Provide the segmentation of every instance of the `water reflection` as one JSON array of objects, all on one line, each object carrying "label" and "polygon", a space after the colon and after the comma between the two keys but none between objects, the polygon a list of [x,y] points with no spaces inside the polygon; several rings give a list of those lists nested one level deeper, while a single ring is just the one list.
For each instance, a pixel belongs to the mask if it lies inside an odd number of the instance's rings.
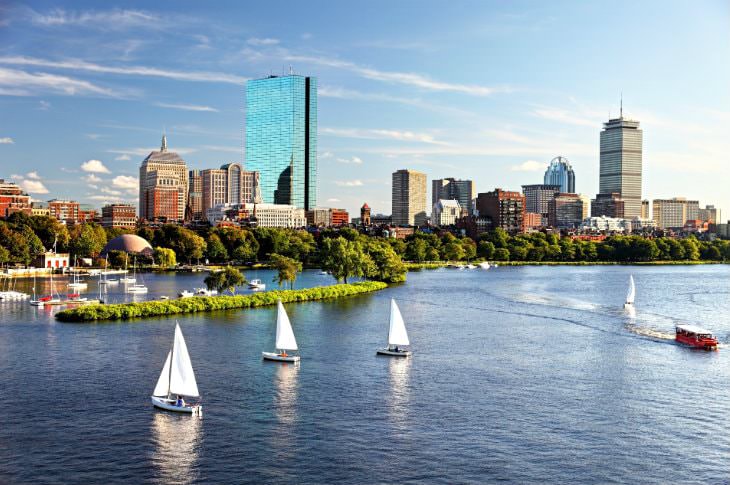
[{"label": "water reflection", "polygon": [[636,311],[635,307],[632,305],[624,308],[624,313],[627,317],[631,319],[635,319],[636,317]]},{"label": "water reflection", "polygon": [[195,478],[195,469],[198,462],[202,428],[202,419],[193,416],[159,412],[154,412],[152,423],[153,439],[155,450],[153,454],[153,464],[159,471],[159,483],[191,484]]},{"label": "water reflection", "polygon": [[387,397],[387,405],[390,416],[396,426],[400,428],[405,428],[406,424],[407,412],[409,408],[410,398],[410,374],[411,358],[390,358],[388,369],[389,373],[390,391]]},{"label": "water reflection", "polygon": [[281,424],[288,425],[292,424],[296,421],[297,415],[298,374],[299,370],[299,363],[278,365],[274,378],[274,384],[275,392],[274,401],[275,413],[277,418]]}]

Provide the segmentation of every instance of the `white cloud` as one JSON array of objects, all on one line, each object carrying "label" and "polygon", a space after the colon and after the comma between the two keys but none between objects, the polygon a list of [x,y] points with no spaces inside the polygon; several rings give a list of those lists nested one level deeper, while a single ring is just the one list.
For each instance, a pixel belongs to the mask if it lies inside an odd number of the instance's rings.
[{"label": "white cloud", "polygon": [[209,106],[199,105],[186,104],[182,104],[166,103],[159,102],[154,105],[164,108],[175,109],[188,111],[203,112],[218,112],[219,110]]},{"label": "white cloud", "polygon": [[203,145],[202,148],[206,150],[223,152],[230,153],[242,154],[243,149],[239,145],[239,147],[228,146],[212,145]]},{"label": "white cloud", "polygon": [[318,159],[328,159],[333,157],[334,156],[332,152],[326,151],[325,152],[318,154]]},{"label": "white cloud", "polygon": [[246,41],[249,45],[258,46],[270,46],[279,44],[279,40],[274,38],[250,38]]},{"label": "white cloud", "polygon": [[328,197],[327,202],[340,202],[340,199],[334,198],[329,198]]},{"label": "white cloud", "polygon": [[45,186],[40,180],[30,180],[26,179],[21,181],[18,185],[24,190],[29,193],[41,194],[45,194],[49,193],[48,189]]},{"label": "white cloud", "polygon": [[84,172],[101,173],[110,173],[110,171],[101,161],[97,160],[89,160],[83,163],[80,167]]},{"label": "white cloud", "polygon": [[102,181],[102,179],[92,173],[91,172],[88,176],[82,177],[82,181],[83,180],[89,183],[97,183]]},{"label": "white cloud", "polygon": [[136,190],[138,189],[139,183],[137,177],[120,175],[115,177],[112,181],[112,186],[123,189]]},{"label": "white cloud", "polygon": [[350,138],[373,139],[387,139],[403,141],[412,141],[440,145],[449,145],[445,142],[438,141],[430,134],[407,131],[379,129],[332,128],[323,127],[319,132],[334,136]]},{"label": "white cloud", "polygon": [[22,56],[0,56],[0,64],[18,65],[64,69],[101,73],[154,77],[164,78],[185,81],[230,83],[240,85],[246,82],[248,78],[225,73],[198,71],[183,71],[167,70],[154,67],[138,66],[106,66],[77,59],[58,61]]},{"label": "white cloud", "polygon": [[41,110],[49,110],[51,106],[51,103],[47,101],[43,100],[40,100],[38,109]]},{"label": "white cloud", "polygon": [[1,137],[0,140],[0,144],[14,144],[14,139],[10,137]]},{"label": "white cloud", "polygon": [[139,10],[115,9],[104,11],[85,11],[79,12],[67,11],[60,8],[56,8],[45,14],[31,11],[31,22],[37,25],[48,27],[71,26],[82,26],[108,30],[118,30],[130,27],[150,26],[155,28],[164,22],[160,17],[151,13]]},{"label": "white cloud", "polygon": [[364,185],[362,181],[360,180],[350,180],[348,181],[335,181],[335,184],[342,187],[357,187],[362,186]]},{"label": "white cloud", "polygon": [[520,171],[535,172],[544,170],[546,168],[546,164],[533,160],[528,160],[518,165],[513,166],[509,169],[512,171]]},{"label": "white cloud", "polygon": [[130,155],[126,154],[123,154],[116,157],[115,156],[115,160],[122,161],[126,161],[131,160],[131,159]]},{"label": "white cloud", "polygon": [[362,160],[358,157],[354,156],[350,158],[338,158],[335,160],[339,163],[348,164],[362,164]]},{"label": "white cloud", "polygon": [[100,192],[111,195],[117,196],[121,196],[123,194],[120,191],[111,189],[107,187],[101,187]]},{"label": "white cloud", "polygon": [[40,93],[51,93],[67,95],[96,95],[114,97],[118,97],[122,94],[111,89],[99,86],[87,81],[48,73],[31,73],[21,70],[0,68],[0,94],[4,94],[16,96],[29,96]]},{"label": "white cloud", "polygon": [[36,180],[40,180],[40,176],[38,175],[37,171],[33,171],[26,174],[26,178]]}]

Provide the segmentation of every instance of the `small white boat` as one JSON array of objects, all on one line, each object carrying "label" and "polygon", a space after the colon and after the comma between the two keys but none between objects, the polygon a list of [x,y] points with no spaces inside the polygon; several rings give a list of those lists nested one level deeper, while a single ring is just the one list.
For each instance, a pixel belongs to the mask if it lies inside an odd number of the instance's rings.
[{"label": "small white boat", "polygon": [[213,296],[218,294],[218,291],[214,289],[200,288],[195,288],[195,295],[202,296]]},{"label": "small white boat", "polygon": [[55,290],[53,279],[53,273],[51,270],[50,277],[50,293],[47,295],[36,299],[35,286],[35,277],[34,275],[33,295],[33,299],[30,300],[30,305],[40,307],[62,305],[66,303],[61,299],[59,294]]},{"label": "small white boat", "polygon": [[74,267],[72,282],[67,285],[69,289],[80,289],[87,288],[88,284],[87,283],[80,280],[79,276],[79,272]]},{"label": "small white boat", "polygon": [[198,398],[199,393],[192,365],[185,341],[178,323],[176,323],[174,339],[172,347],[168,354],[151,399],[153,406],[160,409],[176,412],[202,415],[202,405],[186,403],[183,396]]},{"label": "small white boat", "polygon": [[252,279],[249,283],[249,288],[253,290],[265,290],[266,286],[260,279]]},{"label": "small white boat", "polygon": [[144,294],[148,293],[148,289],[145,285],[141,284],[135,284],[126,288],[128,293],[137,294]]},{"label": "small white boat", "polygon": [[128,255],[125,254],[125,267],[124,271],[125,275],[119,279],[120,282],[124,284],[132,284],[136,283],[136,257],[135,260],[135,273],[132,278],[128,276]]},{"label": "small white boat", "polygon": [[482,269],[487,270],[490,268],[490,264],[489,263],[485,261],[486,262],[480,262],[478,266]]},{"label": "small white boat", "polygon": [[626,300],[623,308],[633,308],[636,293],[634,280],[632,275],[630,275],[629,286],[627,293]]},{"label": "small white boat", "polygon": [[319,272],[319,276],[320,275],[326,276],[330,274],[326,271],[323,270]]},{"label": "small white boat", "polygon": [[407,357],[411,355],[411,351],[400,347],[406,347],[410,345],[404,321],[400,311],[394,299],[391,299],[390,320],[388,339],[388,347],[378,350],[376,354],[397,357]]},{"label": "small white boat", "polygon": [[475,265],[471,264],[467,264],[466,267],[468,269],[475,269],[478,267]]},{"label": "small white boat", "polygon": [[196,294],[192,291],[188,290],[183,290],[177,294],[181,298],[187,298],[192,297]]},{"label": "small white boat", "polygon": [[276,338],[275,347],[277,352],[262,352],[263,359],[267,360],[283,362],[300,362],[300,356],[287,354],[287,351],[297,351],[298,348],[291,324],[287,314],[280,300],[277,305],[277,315]]},{"label": "small white boat", "polygon": [[136,283],[136,278],[132,277],[123,277],[119,279],[120,282],[126,284],[131,284]]}]

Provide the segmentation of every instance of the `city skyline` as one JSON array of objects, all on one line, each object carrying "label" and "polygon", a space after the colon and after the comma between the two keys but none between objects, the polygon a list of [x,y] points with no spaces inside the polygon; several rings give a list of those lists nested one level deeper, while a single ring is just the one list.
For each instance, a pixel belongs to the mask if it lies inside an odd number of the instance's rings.
[{"label": "city skyline", "polygon": [[[730,175],[723,127],[730,118],[728,83],[727,45],[712,42],[727,36],[729,14],[724,2],[707,2],[702,10],[674,3],[668,10],[653,2],[640,5],[502,5],[494,3],[453,6],[429,3],[418,9],[383,4],[353,18],[351,7],[334,4],[314,11],[292,4],[292,16],[276,17],[276,6],[249,5],[246,9],[222,8],[208,13],[193,4],[179,7],[186,14],[150,9],[140,3],[100,9],[89,2],[63,6],[13,4],[0,9],[0,35],[6,41],[0,51],[0,109],[9,115],[0,120],[0,155],[5,177],[21,184],[37,201],[63,197],[99,206],[117,200],[136,203],[138,168],[145,156],[156,149],[163,130],[191,170],[244,161],[244,81],[289,71],[319,78],[318,206],[342,207],[355,215],[364,201],[377,213],[390,213],[390,173],[405,167],[426,173],[429,180],[451,177],[474,180],[477,193],[539,183],[549,161],[560,154],[570,160],[577,174],[576,192],[591,196],[599,192],[599,132],[605,120],[618,114],[619,94],[623,91],[625,116],[641,120],[644,136],[643,199],[684,197],[722,208],[730,207],[730,199],[721,183]],[[678,24],[681,32],[649,27],[641,20],[653,16],[653,25]],[[581,37],[582,46],[565,48],[565,38]],[[605,37],[620,31],[612,47],[605,49]],[[616,66],[609,76],[596,75],[602,66]],[[393,20],[383,25],[378,21],[384,14]],[[460,31],[458,40],[447,33]]]}]

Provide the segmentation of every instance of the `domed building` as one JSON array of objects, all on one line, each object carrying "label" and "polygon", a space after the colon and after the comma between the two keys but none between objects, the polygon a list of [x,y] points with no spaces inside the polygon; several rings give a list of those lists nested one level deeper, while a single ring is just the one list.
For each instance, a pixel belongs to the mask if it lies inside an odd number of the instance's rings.
[{"label": "domed building", "polygon": [[124,234],[114,238],[108,242],[100,254],[101,257],[105,257],[110,251],[122,251],[131,254],[140,254],[151,258],[153,254],[153,249],[149,242],[143,238],[133,234]]}]

